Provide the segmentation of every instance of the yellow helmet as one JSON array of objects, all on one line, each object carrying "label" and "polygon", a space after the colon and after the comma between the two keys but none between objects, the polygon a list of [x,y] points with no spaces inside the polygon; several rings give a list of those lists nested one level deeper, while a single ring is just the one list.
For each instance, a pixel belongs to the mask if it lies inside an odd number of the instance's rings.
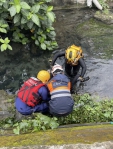
[{"label": "yellow helmet", "polygon": [[50,78],[50,73],[49,72],[45,70],[42,70],[38,72],[37,77],[38,79],[44,83],[47,83]]},{"label": "yellow helmet", "polygon": [[69,47],[68,48],[66,51],[65,56],[69,64],[70,63],[75,63],[76,65],[76,63],[81,56],[82,58],[82,49],[81,48],[74,45],[73,45]]}]

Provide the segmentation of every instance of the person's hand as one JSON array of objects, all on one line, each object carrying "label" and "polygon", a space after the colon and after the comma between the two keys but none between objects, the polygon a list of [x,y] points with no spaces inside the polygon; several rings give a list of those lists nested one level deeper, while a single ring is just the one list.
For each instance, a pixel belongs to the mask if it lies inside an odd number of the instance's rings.
[{"label": "person's hand", "polygon": [[82,81],[85,80],[81,77],[78,78],[79,81]]},{"label": "person's hand", "polygon": [[51,73],[51,70],[50,69],[46,70],[50,73]]}]

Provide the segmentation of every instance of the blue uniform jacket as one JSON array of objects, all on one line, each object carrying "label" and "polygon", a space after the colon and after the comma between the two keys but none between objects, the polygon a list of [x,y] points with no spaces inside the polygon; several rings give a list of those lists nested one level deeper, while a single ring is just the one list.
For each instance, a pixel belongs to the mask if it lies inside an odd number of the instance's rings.
[{"label": "blue uniform jacket", "polygon": [[51,80],[55,80],[67,82],[70,82],[69,78],[65,75],[63,74],[58,74],[54,76]]},{"label": "blue uniform jacket", "polygon": [[[73,109],[74,103],[74,101],[71,96],[70,91],[68,91],[68,96],[63,95],[65,94],[65,90],[64,92],[63,89],[61,91],[59,89],[55,94],[55,95],[54,97],[54,93],[52,93],[51,94],[51,98],[52,98],[50,101],[49,102],[49,107],[50,113],[56,115],[54,114],[58,115],[57,114],[61,115],[65,115],[71,113]],[[69,81],[70,83],[70,81],[66,75],[62,74],[58,74],[54,76],[50,81],[51,83],[51,80],[55,80],[59,82],[54,82],[53,85],[53,87],[57,88],[57,87],[61,86],[65,86],[65,83],[66,85]],[[52,94],[53,94],[54,98],[53,99],[52,97]],[[59,94],[59,91],[61,92]],[[57,96],[58,93],[59,95]]]},{"label": "blue uniform jacket", "polygon": [[24,103],[20,98],[16,97],[15,102],[15,106],[18,112],[22,114],[23,115],[29,115],[33,113],[34,112],[48,112],[48,104],[46,102],[48,102],[50,100],[48,96],[49,95],[48,92],[47,88],[44,86],[40,88],[38,92],[41,96],[43,100],[44,101],[46,101],[44,102],[42,102],[42,103],[35,106],[36,107],[31,107]]}]

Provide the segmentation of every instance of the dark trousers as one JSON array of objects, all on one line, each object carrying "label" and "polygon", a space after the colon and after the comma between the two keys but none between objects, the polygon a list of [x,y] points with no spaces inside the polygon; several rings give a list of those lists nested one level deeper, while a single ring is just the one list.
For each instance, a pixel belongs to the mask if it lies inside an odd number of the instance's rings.
[{"label": "dark trousers", "polygon": [[77,80],[80,76],[79,72],[80,68],[80,65],[71,66],[70,64],[65,63],[65,71],[68,77],[70,78],[72,87],[73,88],[77,81]]}]

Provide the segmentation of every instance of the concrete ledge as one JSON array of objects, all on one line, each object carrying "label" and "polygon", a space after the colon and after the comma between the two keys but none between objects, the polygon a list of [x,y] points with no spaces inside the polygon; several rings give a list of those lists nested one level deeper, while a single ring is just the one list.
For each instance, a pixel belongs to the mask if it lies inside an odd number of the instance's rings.
[{"label": "concrete ledge", "polygon": [[[53,130],[43,131],[42,131],[35,133],[18,135],[6,136],[1,136],[0,139],[1,140],[0,147],[3,147],[0,149],[23,149],[28,148],[39,149],[41,148],[46,149],[56,149],[62,147],[61,149],[69,149],[79,149],[78,147],[81,146],[81,148],[80,149],[89,149],[89,147],[94,146],[96,142],[97,146],[108,146],[105,148],[97,148],[100,149],[112,149],[113,147],[113,126],[112,124],[110,125],[106,125],[88,126],[77,127],[67,128],[61,128]],[[78,146],[77,148],[75,148],[73,147]],[[86,148],[83,147],[86,146]],[[70,146],[71,144],[71,148]],[[91,149],[93,149],[92,147]],[[95,149],[97,149],[96,147]],[[14,147],[16,148],[13,148]]]}]

